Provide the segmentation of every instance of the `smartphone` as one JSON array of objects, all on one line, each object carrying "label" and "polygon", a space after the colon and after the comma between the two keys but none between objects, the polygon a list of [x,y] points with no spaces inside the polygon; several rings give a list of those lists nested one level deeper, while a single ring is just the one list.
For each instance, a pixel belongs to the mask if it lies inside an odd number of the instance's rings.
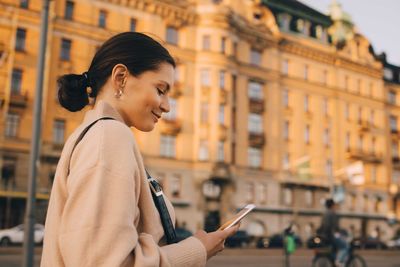
[{"label": "smartphone", "polygon": [[218,230],[222,230],[227,229],[233,226],[239,222],[251,211],[256,207],[254,204],[248,204],[241,210],[232,218],[223,224]]}]

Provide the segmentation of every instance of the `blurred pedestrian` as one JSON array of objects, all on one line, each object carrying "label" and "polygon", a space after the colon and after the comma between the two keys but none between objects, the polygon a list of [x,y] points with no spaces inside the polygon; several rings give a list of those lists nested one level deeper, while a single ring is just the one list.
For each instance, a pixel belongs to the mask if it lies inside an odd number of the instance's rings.
[{"label": "blurred pedestrian", "polygon": [[92,99],[94,107],[86,113],[83,123],[75,130],[65,143],[57,168],[49,204],[45,227],[45,234],[41,267],[78,267],[93,266],[98,267],[135,266],[169,266],[174,267],[205,266],[207,260],[224,248],[224,240],[237,231],[238,226],[222,231],[208,233],[201,231],[182,241],[175,243],[173,224],[175,217],[172,205],[164,196],[156,180],[146,173],[142,158],[130,127],[146,132],[151,131],[163,114],[169,111],[168,92],[173,87],[175,63],[168,51],[159,43],[145,34],[134,32],[127,32],[116,35],[104,43],[96,53],[87,72],[80,74],[69,74],[61,76],[58,80],[60,104],[69,111],[76,112],[87,106]]}]

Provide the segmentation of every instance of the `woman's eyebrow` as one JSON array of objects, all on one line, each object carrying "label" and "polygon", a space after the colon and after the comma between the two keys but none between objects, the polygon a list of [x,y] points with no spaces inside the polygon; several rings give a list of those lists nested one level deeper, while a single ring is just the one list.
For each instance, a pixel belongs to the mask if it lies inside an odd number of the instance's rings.
[{"label": "woman's eyebrow", "polygon": [[169,83],[165,82],[167,81],[159,80],[159,82],[163,84],[165,87],[166,85],[166,89],[164,90],[169,91],[170,90],[170,86]]}]

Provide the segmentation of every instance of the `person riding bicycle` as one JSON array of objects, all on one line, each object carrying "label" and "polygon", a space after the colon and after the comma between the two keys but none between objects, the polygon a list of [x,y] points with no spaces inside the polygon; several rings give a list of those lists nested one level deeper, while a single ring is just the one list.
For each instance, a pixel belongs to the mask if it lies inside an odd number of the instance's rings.
[{"label": "person riding bicycle", "polygon": [[317,232],[317,234],[324,238],[328,243],[333,245],[334,249],[333,250],[333,258],[336,259],[336,265],[338,266],[343,265],[348,255],[349,245],[347,241],[345,236],[339,227],[339,218],[336,212],[337,206],[334,200],[329,198],[325,202],[326,210],[322,217],[321,224]]}]

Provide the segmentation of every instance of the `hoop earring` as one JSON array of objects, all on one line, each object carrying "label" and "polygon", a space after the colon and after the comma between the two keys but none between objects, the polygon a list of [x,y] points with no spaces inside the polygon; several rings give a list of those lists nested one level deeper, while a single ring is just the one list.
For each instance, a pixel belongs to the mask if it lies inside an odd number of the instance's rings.
[{"label": "hoop earring", "polygon": [[123,94],[122,89],[119,89],[118,92],[115,93],[115,97],[117,98],[121,98],[121,97]]}]

